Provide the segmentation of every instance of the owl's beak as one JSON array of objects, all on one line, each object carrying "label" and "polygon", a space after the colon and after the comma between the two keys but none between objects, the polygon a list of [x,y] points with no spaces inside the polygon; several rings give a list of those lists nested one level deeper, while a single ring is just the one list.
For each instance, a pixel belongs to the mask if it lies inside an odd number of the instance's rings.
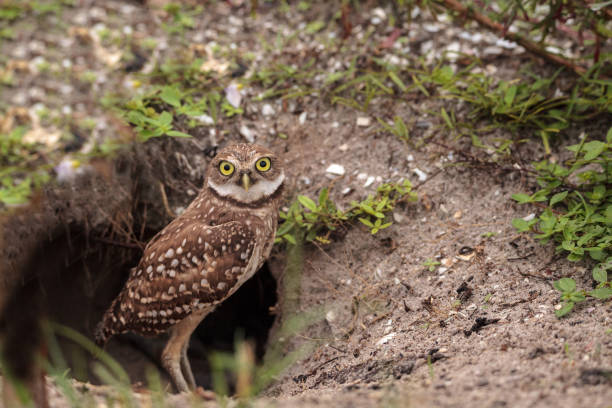
[{"label": "owl's beak", "polygon": [[251,185],[251,180],[248,174],[244,173],[241,178],[242,185],[246,192],[247,191],[248,193],[248,190]]}]

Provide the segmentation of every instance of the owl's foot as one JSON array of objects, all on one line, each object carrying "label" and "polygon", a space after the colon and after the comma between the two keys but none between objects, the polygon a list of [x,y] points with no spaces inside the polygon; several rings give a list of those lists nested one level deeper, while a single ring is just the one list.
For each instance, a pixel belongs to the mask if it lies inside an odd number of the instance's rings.
[{"label": "owl's foot", "polygon": [[211,401],[216,399],[216,394],[212,391],[203,389],[202,387],[196,387],[194,391],[196,395],[207,401]]},{"label": "owl's foot", "polygon": [[194,390],[196,389],[196,385],[194,376],[188,358],[187,354],[187,350],[189,345],[189,339],[184,345],[181,352],[181,358],[180,363],[182,372],[186,381],[188,385],[189,389]]}]

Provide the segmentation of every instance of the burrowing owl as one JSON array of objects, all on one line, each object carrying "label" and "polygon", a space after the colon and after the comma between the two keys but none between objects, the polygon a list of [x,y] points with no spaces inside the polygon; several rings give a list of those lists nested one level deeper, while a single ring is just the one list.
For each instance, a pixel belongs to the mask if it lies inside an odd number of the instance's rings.
[{"label": "burrowing owl", "polygon": [[161,361],[180,392],[195,388],[195,382],[187,356],[189,338],[200,322],[219,304],[231,295],[260,268],[270,253],[274,241],[279,206],[285,177],[282,164],[275,154],[260,146],[239,143],[221,150],[208,166],[204,188],[181,216],[176,218],[149,242],[137,267],[133,268],[123,289],[106,312],[95,333],[97,344],[104,344],[114,334],[130,331],[146,335],[154,335],[170,330],[170,338],[162,353]]}]

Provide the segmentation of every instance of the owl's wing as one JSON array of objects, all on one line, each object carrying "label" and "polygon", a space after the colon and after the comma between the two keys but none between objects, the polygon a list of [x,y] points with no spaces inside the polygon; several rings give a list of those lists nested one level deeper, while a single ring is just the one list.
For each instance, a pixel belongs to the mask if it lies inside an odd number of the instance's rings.
[{"label": "owl's wing", "polygon": [[132,271],[123,291],[117,299],[116,317],[123,326],[123,331],[128,330],[153,334],[164,331],[194,311],[213,306],[223,300],[246,272],[255,247],[255,233],[246,223],[230,222],[214,226],[206,225],[200,222],[188,222],[172,223],[148,245],[138,266]]}]

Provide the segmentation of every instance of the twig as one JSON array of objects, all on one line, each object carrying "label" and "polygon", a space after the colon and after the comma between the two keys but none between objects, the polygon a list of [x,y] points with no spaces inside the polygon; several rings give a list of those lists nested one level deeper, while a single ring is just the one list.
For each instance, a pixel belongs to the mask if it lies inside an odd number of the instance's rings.
[{"label": "twig", "polygon": [[518,257],[508,258],[505,260],[510,261],[517,261],[526,259],[536,254],[534,253],[536,252],[531,252],[523,256]]},{"label": "twig", "polygon": [[176,214],[171,210],[169,206],[167,197],[166,195],[164,186],[162,182],[159,182],[160,193],[162,197],[162,202],[167,213],[171,218],[176,218]]}]

